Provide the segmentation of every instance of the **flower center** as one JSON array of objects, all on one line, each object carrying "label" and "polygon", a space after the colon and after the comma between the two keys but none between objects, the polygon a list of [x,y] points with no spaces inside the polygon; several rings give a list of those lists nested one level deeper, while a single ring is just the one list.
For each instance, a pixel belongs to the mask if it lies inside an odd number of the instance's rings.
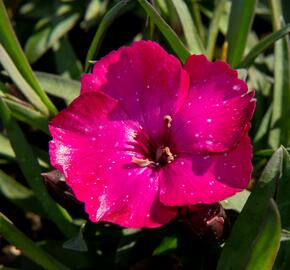
[{"label": "flower center", "polygon": [[175,155],[173,155],[168,145],[169,143],[169,137],[172,119],[170,115],[164,115],[164,130],[162,134],[162,142],[163,142],[162,146],[156,147],[154,144],[144,132],[137,134],[135,138],[138,143],[139,151],[145,157],[143,158],[133,157],[131,161],[141,167],[162,167],[166,165],[171,163],[175,159]]}]

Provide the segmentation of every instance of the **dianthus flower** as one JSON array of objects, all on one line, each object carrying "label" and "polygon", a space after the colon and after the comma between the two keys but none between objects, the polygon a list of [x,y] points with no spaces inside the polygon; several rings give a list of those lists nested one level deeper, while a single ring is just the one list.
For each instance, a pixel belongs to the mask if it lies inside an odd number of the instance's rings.
[{"label": "dianthus flower", "polygon": [[72,189],[77,199],[85,203],[86,211],[93,222],[106,221],[132,228],[149,227],[159,227],[176,217],[178,206],[216,203],[246,188],[250,180],[252,168],[251,162],[252,150],[248,132],[255,105],[252,92],[248,93],[245,82],[237,78],[237,72],[221,61],[209,62],[203,55],[191,55],[183,68],[177,59],[163,50],[156,42],[140,41],[111,53],[103,58],[94,65],[92,73],[83,75],[81,93],[70,105],[50,122],[49,128],[53,139],[50,143],[50,156],[52,165],[64,174],[66,182]]}]

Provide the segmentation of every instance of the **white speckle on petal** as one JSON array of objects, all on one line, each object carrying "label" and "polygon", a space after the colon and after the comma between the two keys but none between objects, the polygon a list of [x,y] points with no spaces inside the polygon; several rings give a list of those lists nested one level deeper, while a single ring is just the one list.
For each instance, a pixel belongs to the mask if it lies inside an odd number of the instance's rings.
[{"label": "white speckle on petal", "polygon": [[209,123],[212,122],[212,119],[209,118],[205,121]]},{"label": "white speckle on petal", "polygon": [[237,91],[240,90],[240,86],[238,85],[234,85],[233,88],[233,90]]}]

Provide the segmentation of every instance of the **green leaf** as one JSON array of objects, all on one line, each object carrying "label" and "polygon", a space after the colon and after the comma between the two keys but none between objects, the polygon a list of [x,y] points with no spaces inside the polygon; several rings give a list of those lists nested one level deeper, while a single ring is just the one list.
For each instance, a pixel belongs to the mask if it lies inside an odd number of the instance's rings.
[{"label": "green leaf", "polygon": [[99,21],[100,17],[102,17],[104,13],[106,13],[108,9],[109,0],[90,0],[89,4],[88,4],[85,12],[84,19],[81,24],[81,27],[87,29],[89,28],[97,22]]},{"label": "green leaf", "polygon": [[281,233],[281,237],[280,241],[290,241],[290,231],[282,229]]},{"label": "green leaf", "polygon": [[72,10],[69,6],[62,5],[57,8],[56,14],[54,14],[49,18],[46,17],[38,21],[35,28],[35,32],[31,35],[27,41],[25,48],[25,52],[28,59],[30,63],[34,63],[36,61],[49,49],[63,36],[70,30],[71,30],[76,23],[79,18],[80,14]]},{"label": "green leaf", "polygon": [[281,30],[277,31],[274,32],[265,37],[257,44],[256,44],[244,58],[237,66],[241,68],[249,67],[255,60],[257,56],[258,56],[262,53],[269,47],[277,41],[286,35],[290,33],[290,24],[285,25]]},{"label": "green leaf", "polygon": [[183,0],[172,0],[172,2],[175,8],[180,19],[184,34],[187,46],[189,49],[191,53],[198,54],[204,54],[205,50],[201,40],[188,8],[186,4]]},{"label": "green leaf", "polygon": [[48,129],[48,118],[46,117],[42,114],[31,107],[27,103],[22,101],[17,98],[8,94],[4,96],[3,97],[3,98],[9,107],[12,113],[13,117],[14,117],[18,120],[28,124],[43,131],[44,133],[49,134]]},{"label": "green leaf", "polygon": [[221,205],[222,205],[224,209],[229,209],[234,210],[238,212],[241,212],[247,200],[250,195],[250,192],[247,190],[243,190],[245,191],[240,192],[229,198],[225,200],[221,201]]},{"label": "green leaf", "polygon": [[[270,200],[274,194],[277,182],[281,174],[283,155],[283,149],[279,148],[272,156],[264,170],[255,188],[248,199],[246,204],[236,221],[233,227],[229,238],[224,247],[219,260],[217,270],[227,270],[231,269],[240,270],[249,269],[257,270],[255,269],[271,270],[270,265],[274,263],[273,259],[273,255],[277,250],[277,241],[276,243],[277,232],[276,228],[279,227],[279,219],[275,213],[269,208]],[[269,258],[263,256],[265,264],[263,268],[246,268],[260,258],[251,257],[252,254],[263,252],[263,250],[269,255]],[[273,241],[268,241],[268,247],[261,250],[261,247],[264,247],[264,239],[270,237],[273,236]],[[268,228],[270,227],[275,228],[274,232]],[[269,218],[269,211],[272,212]]]},{"label": "green leaf", "polygon": [[17,67],[13,61],[10,57],[8,53],[3,47],[0,43],[0,57],[1,63],[10,76],[11,78],[19,89],[31,104],[36,108],[42,113],[46,115],[48,115],[48,111],[46,107],[43,103],[40,98],[32,87],[27,82],[22,76],[17,68]]},{"label": "green leaf", "polygon": [[69,103],[78,96],[79,96],[80,92],[81,85],[80,85],[79,81],[78,81],[67,79],[57,75],[41,72],[35,72],[35,74],[38,79],[40,83],[42,88],[48,93],[53,96],[55,96],[61,98],[65,100],[67,104]]},{"label": "green leaf", "polygon": [[64,270],[68,270],[68,268],[57,261],[51,256],[44,251],[33,242],[20,231],[0,212],[0,234],[8,241],[14,245],[21,250],[23,254],[39,265],[48,270],[57,270],[55,269]]},{"label": "green leaf", "polygon": [[0,191],[3,196],[11,202],[17,206],[24,211],[32,211],[41,215],[43,215],[43,209],[39,206],[40,205],[35,203],[36,201],[37,200],[32,191],[15,180],[11,177],[6,174],[1,170],[0,171]]},{"label": "green leaf", "polygon": [[[1,55],[0,60],[4,67],[9,69],[10,65],[9,61],[3,64],[4,60],[7,59],[7,55],[9,56],[8,59],[13,62],[14,70],[16,66],[18,75],[18,76],[13,73],[13,70],[8,71],[11,77],[14,81],[20,88],[19,73],[26,82],[37,94],[41,98],[42,104],[38,102],[34,105],[40,110],[47,114],[47,108],[51,114],[56,114],[57,112],[56,108],[51,102],[45,93],[41,88],[38,83],[26,58],[16,37],[14,33],[7,14],[2,0],[0,0],[0,44],[2,54],[7,53],[5,59]],[[43,109],[43,104],[47,107]],[[30,96],[31,95],[27,94],[29,100]],[[27,87],[24,88],[27,89]]]},{"label": "green leaf", "polygon": [[85,240],[83,235],[84,225],[86,224],[83,224],[80,228],[78,234],[74,237],[66,241],[63,245],[63,247],[70,250],[77,251],[81,252],[88,251],[88,248]]},{"label": "green leaf", "polygon": [[[13,150],[9,141],[4,135],[0,134],[0,155],[6,157],[4,158],[9,159],[15,161],[16,159],[15,154]],[[39,165],[45,168],[48,168],[49,166],[49,158],[47,152],[36,147],[34,147],[32,146],[38,157],[38,161]]]},{"label": "green leaf", "polygon": [[58,41],[54,43],[53,48],[54,56],[57,72],[58,74],[67,78],[70,78],[78,80],[80,79],[82,72],[82,66],[80,61],[78,60],[73,48],[70,42],[67,37],[63,37]]},{"label": "green leaf", "polygon": [[262,146],[266,145],[265,144],[265,140],[267,143],[267,137],[269,132],[269,128],[271,119],[272,111],[272,106],[269,106],[268,110],[264,114],[264,115],[256,132],[254,139],[254,146],[255,148],[261,145]]},{"label": "green leaf", "polygon": [[0,96],[0,114],[4,125],[7,131],[11,145],[14,151],[19,165],[29,185],[32,189],[45,210],[47,214],[50,218],[59,228],[66,236],[70,237],[76,234],[76,230],[75,226],[71,223],[72,219],[66,211],[53,201],[47,191],[43,180],[41,176],[41,170],[37,161],[35,154],[15,120],[14,120],[8,107],[4,100]]},{"label": "green leaf", "polygon": [[155,23],[161,32],[167,40],[176,54],[178,56],[182,63],[186,63],[185,62],[190,55],[190,53],[182,42],[178,37],[177,35],[158,13],[154,7],[151,4],[145,0],[138,0],[138,1],[143,8],[147,14]]},{"label": "green leaf", "polygon": [[201,3],[196,1],[192,1],[191,3],[192,9],[191,11],[194,23],[195,24],[199,35],[202,42],[205,42],[205,38],[206,34],[204,25],[203,25],[201,13],[201,9],[200,7]]},{"label": "green leaf", "polygon": [[227,1],[228,0],[219,0],[221,1],[217,1],[212,17],[210,24],[209,29],[207,44],[207,55],[209,59],[212,59],[213,58],[215,46],[219,29],[220,20],[221,20]]},{"label": "green leaf", "polygon": [[[290,186],[290,157],[286,149],[283,149],[283,166],[282,170],[281,179],[279,182],[277,193],[277,202],[280,212],[282,224],[282,228],[290,230],[290,198],[289,194]],[[282,243],[275,264],[275,269],[284,270],[289,269],[290,265],[290,243],[289,241]]]},{"label": "green leaf", "polygon": [[175,236],[167,236],[169,237],[164,237],[160,244],[155,249],[153,252],[153,255],[158,255],[162,253],[170,250],[178,248],[177,247],[177,242],[178,244],[177,237]]},{"label": "green leaf", "polygon": [[[285,37],[275,43],[274,56],[274,81],[273,102],[273,106],[271,122],[271,127],[269,135],[269,143],[272,148],[275,149],[282,144],[286,146],[290,143],[290,127],[289,122],[290,108],[289,103],[290,105],[290,51],[289,38]],[[273,27],[274,30],[277,30],[281,29],[283,22],[282,12],[281,10],[280,1],[276,0],[271,0]]]},{"label": "green leaf", "polygon": [[242,58],[245,49],[248,36],[251,26],[255,13],[255,8],[258,0],[236,0],[232,3],[229,21],[227,37],[228,45],[227,61],[232,67],[236,67]]},{"label": "green leaf", "polygon": [[14,159],[15,157],[14,151],[13,150],[9,141],[4,135],[0,134],[0,155],[2,155],[7,158],[10,159]]},{"label": "green leaf", "polygon": [[276,198],[279,209],[281,214],[282,226],[284,228],[288,230],[290,230],[290,198],[289,194],[290,188],[290,157],[286,149],[284,147],[283,149],[283,165],[281,175],[277,192],[277,198]]},{"label": "green leaf", "polygon": [[85,68],[85,72],[89,72],[90,62],[92,60],[94,60],[98,52],[104,36],[107,30],[116,18],[126,11],[128,7],[128,1],[126,0],[121,0],[114,6],[108,11],[101,21],[91,44],[88,52],[86,58]]},{"label": "green leaf", "polygon": [[281,224],[279,212],[277,207],[275,201],[271,199],[267,212],[262,225],[256,238],[248,261],[243,269],[248,270],[255,270],[259,269],[264,270],[272,270],[273,265],[280,245],[281,229]]}]

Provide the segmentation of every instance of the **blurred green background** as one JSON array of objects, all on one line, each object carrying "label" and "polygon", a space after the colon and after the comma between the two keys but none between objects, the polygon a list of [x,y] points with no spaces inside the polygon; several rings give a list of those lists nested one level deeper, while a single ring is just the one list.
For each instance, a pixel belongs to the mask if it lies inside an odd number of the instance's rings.
[{"label": "blurred green background", "polygon": [[[268,0],[138,0],[124,1],[102,0],[10,0],[0,2],[0,182],[0,269],[212,269],[262,269],[290,270],[290,163],[288,154],[290,143],[290,52],[289,46],[290,16],[290,0]],[[40,174],[51,170],[47,151],[49,138],[47,125],[50,118],[65,107],[79,94],[81,73],[90,72],[93,62],[111,51],[139,39],[149,39],[157,41],[169,52],[176,55],[183,64],[190,53],[205,54],[212,60],[222,59],[238,70],[240,78],[245,79],[250,89],[254,89],[257,106],[250,133],[253,144],[253,179],[249,189],[221,203],[226,210],[228,226],[225,230],[225,242],[207,240],[212,231],[200,236],[181,225],[178,219],[159,229],[153,230],[130,230],[107,224],[94,224],[88,221],[81,204],[75,200],[66,186],[56,175],[49,175],[44,179]]]}]

